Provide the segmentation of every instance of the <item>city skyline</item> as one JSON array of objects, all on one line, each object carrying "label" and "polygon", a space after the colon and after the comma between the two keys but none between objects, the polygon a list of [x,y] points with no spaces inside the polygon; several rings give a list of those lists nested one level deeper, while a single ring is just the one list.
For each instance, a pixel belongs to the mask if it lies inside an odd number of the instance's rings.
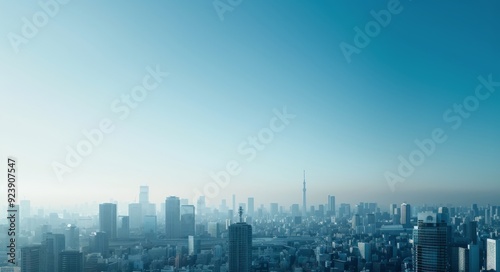
[{"label": "city skyline", "polygon": [[[467,207],[473,204],[483,206],[499,204],[495,192],[478,191],[483,197],[478,199],[472,195],[468,198],[458,200],[457,196],[450,193],[443,197],[440,192],[427,192],[426,198],[411,196],[412,191],[407,194],[396,195],[391,193],[382,201],[377,201],[372,196],[373,192],[361,193],[355,198],[346,198],[340,190],[336,195],[329,193],[321,192],[321,195],[315,194],[314,198],[308,197],[307,211],[313,206],[324,205],[326,212],[327,210],[330,196],[334,197],[337,212],[341,204],[347,204],[354,205],[361,202],[372,203],[376,203],[380,206],[384,207],[396,203],[398,206],[405,203],[421,205],[453,206],[456,207]],[[82,208],[87,211],[92,210],[99,211],[99,205],[103,203],[108,203],[117,204],[117,209],[123,214],[128,214],[131,208],[135,210],[139,209],[139,214],[152,214],[153,209],[160,212],[160,204],[165,203],[165,199],[172,196],[176,196],[181,200],[187,201],[188,204],[197,207],[198,203],[194,202],[186,196],[181,196],[173,194],[164,194],[154,189],[147,194],[147,198],[152,200],[148,203],[151,207],[146,208],[149,212],[145,211],[140,201],[142,192],[138,189],[149,188],[149,186],[143,184],[132,189],[134,195],[130,197],[125,197],[120,199],[116,199],[111,197],[106,198],[80,201],[76,201],[62,207],[57,204],[49,205],[26,199],[21,199],[21,202],[28,202],[31,207],[30,214],[36,213],[36,209],[43,209],[47,211],[56,211],[60,213],[63,211],[78,211]],[[226,198],[219,198],[206,201],[206,207],[218,209],[223,202],[230,208],[233,195],[235,197],[236,208],[239,208],[238,203],[248,204],[248,199],[253,199],[255,210],[262,205],[268,210],[270,204],[277,203],[287,209],[294,204],[299,205],[302,212],[302,204],[303,190],[301,186],[296,193],[297,197],[293,200],[287,195],[281,198],[276,196],[271,202],[254,195],[238,195],[232,194]],[[155,197],[151,198],[152,193]]]},{"label": "city skyline", "polygon": [[[248,216],[254,215],[258,209],[264,208],[265,211],[272,214],[272,205],[277,204],[276,209],[279,210],[283,207],[286,212],[292,212],[292,206],[295,204],[303,215],[303,207],[302,198],[303,190],[301,189],[301,198],[296,200],[289,200],[286,202],[272,201],[274,202],[256,201],[255,196],[243,197],[239,197],[233,194],[235,205],[234,209],[228,199],[222,199],[218,202],[213,202],[205,203],[202,208],[199,201],[191,204],[190,199],[174,195],[165,195],[159,202],[149,201],[150,197],[149,186],[145,185],[141,185],[136,189],[137,199],[126,201],[106,200],[98,202],[86,202],[79,205],[71,206],[66,206],[62,208],[50,206],[39,206],[28,200],[21,200],[22,204],[20,206],[23,214],[31,215],[41,211],[45,213],[50,213],[55,212],[60,214],[64,213],[73,212],[81,213],[82,215],[99,211],[105,206],[114,207],[113,213],[122,216],[130,216],[130,220],[131,227],[142,227],[142,217],[157,215],[162,212],[164,212],[165,204],[168,199],[177,199],[179,207],[195,210],[197,214],[206,212],[205,209],[213,210],[230,209],[236,215],[239,208],[243,206],[244,213]],[[371,198],[360,198],[356,200],[345,201],[344,198],[328,194],[322,199],[314,202],[307,205],[306,213],[310,213],[311,207],[324,209],[324,215],[329,215],[331,205],[335,208],[332,215],[336,215],[337,211],[341,211],[343,205],[348,204],[352,210],[360,203],[377,205],[384,212],[394,213],[391,209],[397,208],[401,217],[407,219],[401,223],[407,222],[415,207],[425,207],[429,206],[444,207],[486,207],[492,205],[499,205],[498,199],[491,201],[482,201],[478,199],[470,202],[459,203],[440,201],[423,201],[422,199],[416,202],[410,201],[406,198],[402,201],[398,201],[398,198],[391,198],[381,202],[375,201]],[[411,207],[404,211],[403,206]],[[179,221],[182,217],[182,212],[180,212]],[[141,202],[141,197],[147,201]],[[430,199],[436,196],[430,195]],[[24,210],[26,206],[28,211]],[[248,208],[252,207],[253,211]]]}]

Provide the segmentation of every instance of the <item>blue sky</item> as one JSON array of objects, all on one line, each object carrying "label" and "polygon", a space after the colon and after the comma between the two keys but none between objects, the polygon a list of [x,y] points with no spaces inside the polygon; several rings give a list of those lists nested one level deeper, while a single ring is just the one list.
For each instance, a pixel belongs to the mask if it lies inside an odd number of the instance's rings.
[{"label": "blue sky", "polygon": [[[500,23],[498,2],[442,1],[430,4],[418,1],[400,1],[400,9],[359,54],[352,54],[350,64],[340,49],[340,43],[354,44],[356,26],[362,29],[374,19],[369,11],[387,10],[390,1],[243,1],[220,18],[211,2],[167,1],[133,2],[111,1],[101,2],[73,1],[58,5],[59,9],[38,31],[37,35],[14,49],[9,34],[22,35],[23,16],[30,20],[42,10],[41,4],[0,1],[0,90],[1,153],[4,157],[12,155],[19,159],[20,196],[40,204],[116,201],[132,201],[137,198],[139,184],[150,185],[152,200],[159,202],[169,195],[192,199],[195,189],[202,190],[211,180],[209,173],[223,170],[229,160],[237,160],[242,171],[210,201],[217,203],[235,192],[240,203],[248,196],[255,196],[257,204],[277,201],[286,205],[300,202],[302,171],[307,171],[310,204],[323,204],[328,194],[337,195],[337,202],[377,201],[382,202],[423,202],[435,195],[446,203],[494,202],[499,190],[500,92],[494,92],[455,130],[442,118],[445,112],[474,93],[480,75],[500,82],[500,38],[496,34]],[[400,155],[407,158],[416,147],[413,140],[429,138],[434,128],[442,128],[448,138],[392,193],[384,176],[387,171],[397,173]],[[53,161],[64,163],[67,146],[74,147],[84,138],[82,131],[96,128],[108,117],[116,128],[78,165],[59,182],[53,170]],[[111,103],[140,83],[150,67],[158,67],[169,74],[123,121],[111,108]],[[296,116],[250,163],[237,150],[239,144],[269,125],[274,109],[284,109]]]}]

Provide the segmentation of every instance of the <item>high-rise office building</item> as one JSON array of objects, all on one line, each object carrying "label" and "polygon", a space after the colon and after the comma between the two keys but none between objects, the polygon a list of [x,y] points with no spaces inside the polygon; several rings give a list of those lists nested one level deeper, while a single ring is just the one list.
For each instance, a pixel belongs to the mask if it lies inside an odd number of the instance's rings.
[{"label": "high-rise office building", "polygon": [[318,207],[318,211],[317,209],[316,214],[318,216],[324,216],[325,214],[325,209],[324,205],[320,204]]},{"label": "high-rise office building", "polygon": [[477,204],[473,204],[471,205],[471,209],[472,217],[474,218],[478,216],[479,216],[479,211],[478,206]]},{"label": "high-rise office building", "polygon": [[65,249],[65,238],[63,234],[45,233],[42,243],[43,257],[41,260],[42,262],[42,268],[45,268],[45,271],[59,272],[58,268],[59,258],[59,253]]},{"label": "high-rise office building", "polygon": [[165,230],[167,239],[180,238],[181,236],[181,231],[180,226],[181,228],[180,213],[180,202],[179,198],[174,196],[166,197],[165,206]]},{"label": "high-rise office building", "polygon": [[[144,217],[143,224],[143,234],[148,235],[152,235],[156,234],[157,230],[157,217],[155,216],[148,215]],[[150,236],[148,237],[152,237],[154,236]]]},{"label": "high-rise office building", "polygon": [[478,243],[477,226],[477,221],[467,221],[469,222],[465,223],[465,231],[464,229],[465,237],[466,237],[468,241],[467,242],[469,243],[476,244]]},{"label": "high-rise office building", "polygon": [[350,204],[342,203],[340,204],[339,213],[339,217],[342,218],[351,218],[351,208]]},{"label": "high-rise office building", "polygon": [[208,233],[211,237],[216,238],[220,238],[220,226],[218,222],[208,222]]},{"label": "high-rise office building", "polygon": [[45,257],[43,253],[42,245],[33,245],[21,248],[21,271],[24,272],[38,272],[43,271],[42,266],[42,258],[44,258]]},{"label": "high-rise office building", "polygon": [[371,262],[371,257],[372,259],[371,252],[371,244],[369,243],[362,242],[358,242],[358,247],[360,254],[361,258],[367,261],[367,262]]},{"label": "high-rise office building", "polygon": [[197,201],[197,205],[196,208],[198,214],[201,215],[205,215],[207,211],[206,202],[206,200],[205,196],[200,196]]},{"label": "high-rise office building", "polygon": [[395,209],[396,209],[398,205],[396,204],[390,204],[389,209],[389,215],[392,216],[395,214]]},{"label": "high-rise office building", "polygon": [[292,216],[299,216],[301,214],[300,211],[299,204],[292,204],[290,208],[290,209]]},{"label": "high-rise office building", "polygon": [[191,255],[199,254],[200,252],[200,248],[201,242],[199,239],[194,236],[190,235],[189,237],[188,235],[188,254]]},{"label": "high-rise office building", "polygon": [[254,215],[254,199],[253,197],[249,197],[248,200],[248,213],[247,213],[248,215],[253,217]]},{"label": "high-rise office building", "polygon": [[392,219],[394,225],[398,225],[401,224],[401,218],[402,220],[401,212],[401,208],[397,207],[399,208],[395,208],[394,213]]},{"label": "high-rise office building", "polygon": [[59,268],[59,272],[83,272],[84,265],[83,262],[83,255],[81,252],[73,250],[68,250],[70,251],[63,251],[59,253],[59,262],[58,264]]},{"label": "high-rise office building", "polygon": [[[222,199],[221,202],[219,209],[220,212],[222,213],[226,213],[229,208],[228,208],[226,199]],[[184,204],[187,205],[189,204]]]},{"label": "high-rise office building", "polygon": [[92,254],[93,253],[99,253],[105,258],[109,257],[109,238],[108,233],[104,232],[95,232],[90,235],[89,242],[89,248]]},{"label": "high-rise office building", "polygon": [[181,221],[181,236],[184,238],[190,236],[194,236],[195,234],[195,206],[193,205],[183,205],[179,208],[181,209],[180,213]]},{"label": "high-rise office building", "polygon": [[79,229],[74,225],[69,224],[65,230],[65,241],[66,249],[69,250],[79,250],[80,245],[79,244]]},{"label": "high-rise office building", "polygon": [[362,225],[361,216],[359,214],[355,214],[352,218],[352,228],[356,229],[355,228]]},{"label": "high-rise office building", "polygon": [[446,207],[439,207],[438,210],[438,217],[439,217],[448,224],[450,223],[450,216],[449,209]]},{"label": "high-rise office building", "polygon": [[486,270],[489,271],[491,270],[496,271],[500,271],[500,238],[499,240],[493,239],[487,239],[486,244]]},{"label": "high-rise office building", "polygon": [[460,272],[479,272],[480,270],[479,253],[479,247],[478,245],[470,244],[467,248],[461,247],[458,250],[458,265],[457,270]]},{"label": "high-rise office building", "polygon": [[279,207],[278,203],[270,203],[270,213],[273,218],[276,214],[277,216],[279,211]]},{"label": "high-rise office building", "polygon": [[149,187],[147,186],[140,186],[139,203],[143,204],[144,203],[149,203]]},{"label": "high-rise office building", "polygon": [[409,204],[405,203],[404,203],[402,204],[401,205],[401,223],[404,227],[408,228],[411,227],[411,207]]},{"label": "high-rise office building", "polygon": [[116,237],[117,231],[117,205],[112,203],[104,203],[99,205],[99,228],[101,232],[105,232],[108,233],[110,241],[111,240],[115,240],[117,236]]},{"label": "high-rise office building", "polygon": [[376,221],[376,219],[375,214],[371,213],[366,215],[366,225],[375,225]]},{"label": "high-rise office building", "polygon": [[136,230],[141,228],[142,227],[143,213],[142,204],[138,203],[130,203],[128,207],[129,221],[129,225],[130,229]]},{"label": "high-rise office building", "polygon": [[233,224],[229,228],[229,247],[228,272],[251,272],[252,254],[252,226],[242,222],[242,211],[241,207],[239,213],[240,217],[240,222]]},{"label": "high-rise office building", "polygon": [[414,230],[414,268],[416,272],[447,272],[449,260],[448,251],[448,231],[447,224],[443,221],[439,222],[437,214],[430,212],[426,212],[418,214],[418,225]]},{"label": "high-rise office building", "polygon": [[119,216],[118,219],[118,225],[117,234],[117,238],[122,239],[128,239],[130,234],[130,223],[129,216]]},{"label": "high-rise office building", "polygon": [[331,195],[328,195],[327,213],[327,215],[331,216],[335,216],[336,214],[335,196]]},{"label": "high-rise office building", "polygon": [[485,225],[491,225],[492,221],[492,217],[490,213],[492,211],[489,208],[487,209],[485,209],[484,212]]}]

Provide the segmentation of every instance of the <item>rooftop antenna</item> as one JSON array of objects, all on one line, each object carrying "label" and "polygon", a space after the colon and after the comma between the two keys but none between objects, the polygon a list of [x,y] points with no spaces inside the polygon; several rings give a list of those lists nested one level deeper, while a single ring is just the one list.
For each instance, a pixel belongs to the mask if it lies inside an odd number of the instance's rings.
[{"label": "rooftop antenna", "polygon": [[240,220],[240,223],[244,222],[242,220],[243,210],[241,206],[239,208],[239,212],[238,212]]}]

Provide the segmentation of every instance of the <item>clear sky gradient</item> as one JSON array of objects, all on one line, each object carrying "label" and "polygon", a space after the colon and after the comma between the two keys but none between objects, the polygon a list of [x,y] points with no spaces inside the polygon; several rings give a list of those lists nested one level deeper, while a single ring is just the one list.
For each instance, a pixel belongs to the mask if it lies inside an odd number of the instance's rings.
[{"label": "clear sky gradient", "polygon": [[[71,1],[50,7],[54,13],[33,37],[13,47],[12,34],[21,36],[27,20],[33,22],[33,16],[44,10],[37,1],[24,3],[1,0],[0,5],[0,153],[4,162],[9,155],[19,159],[19,199],[31,199],[35,207],[115,200],[125,202],[137,201],[139,185],[150,185],[152,201],[159,202],[169,195],[192,199],[195,189],[201,190],[212,180],[209,173],[224,170],[228,161],[240,162],[241,172],[210,201],[216,204],[235,193],[239,202],[253,195],[257,204],[278,201],[286,206],[301,202],[302,170],[307,170],[309,204],[323,204],[328,194],[337,195],[337,202],[355,203],[360,201],[463,204],[495,202],[500,192],[500,86],[482,101],[455,130],[458,113],[451,113],[452,123],[442,115],[475,93],[479,75],[500,82],[499,1],[400,1],[351,1],[245,0],[220,17],[211,1]],[[74,148],[85,138],[81,131],[98,128],[101,120],[107,118],[113,122],[114,131],[104,136],[103,141],[59,182],[53,169],[53,162],[65,163],[66,146]],[[448,137],[392,192],[384,175],[389,171],[398,174],[399,156],[407,158],[417,147],[413,140],[429,138],[435,128],[441,128]],[[158,67],[169,75],[125,118],[113,111],[111,104],[143,81],[149,67]],[[284,109],[296,116],[250,161],[237,151],[239,144],[268,126],[276,110]],[[347,61],[340,46],[343,42],[355,46],[355,26],[363,30],[374,18],[370,11],[388,10],[388,5],[397,5],[400,11],[362,48]]]}]

